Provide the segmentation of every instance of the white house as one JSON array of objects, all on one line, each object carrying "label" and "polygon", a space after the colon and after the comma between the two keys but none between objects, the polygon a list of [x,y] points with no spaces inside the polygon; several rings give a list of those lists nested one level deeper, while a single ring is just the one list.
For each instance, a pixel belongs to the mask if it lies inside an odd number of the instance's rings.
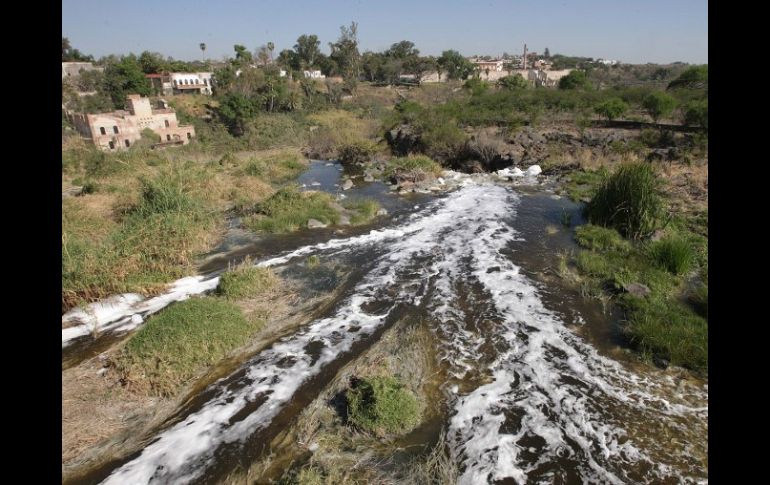
[{"label": "white house", "polygon": [[196,92],[201,94],[210,95],[212,94],[211,85],[212,72],[198,72],[196,73],[169,73],[170,81],[173,92],[175,94],[186,92]]},{"label": "white house", "polygon": [[304,76],[305,78],[318,79],[324,79],[325,77],[320,70],[306,71],[308,70],[304,71]]}]

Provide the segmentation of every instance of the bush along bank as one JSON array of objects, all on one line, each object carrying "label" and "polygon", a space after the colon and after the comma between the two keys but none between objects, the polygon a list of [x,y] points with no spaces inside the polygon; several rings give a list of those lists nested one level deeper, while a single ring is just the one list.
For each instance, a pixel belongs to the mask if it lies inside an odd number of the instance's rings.
[{"label": "bush along bank", "polygon": [[661,181],[648,163],[623,165],[611,175],[606,175],[584,210],[589,223],[576,228],[575,239],[583,249],[569,259],[564,258],[560,267],[562,277],[582,286],[583,293],[613,300],[626,312],[622,329],[628,340],[644,359],[662,367],[670,365],[685,367],[697,373],[708,374],[708,239],[690,229],[692,222],[681,216],[665,217],[662,210],[666,201],[659,189]]}]

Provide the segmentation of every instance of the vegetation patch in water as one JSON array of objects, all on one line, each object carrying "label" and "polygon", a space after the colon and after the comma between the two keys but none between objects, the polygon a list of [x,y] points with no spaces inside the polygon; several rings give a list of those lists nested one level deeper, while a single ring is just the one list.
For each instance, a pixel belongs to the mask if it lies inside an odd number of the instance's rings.
[{"label": "vegetation patch in water", "polygon": [[346,199],[342,204],[344,208],[353,212],[350,218],[351,225],[356,225],[365,224],[375,217],[381,206],[375,199],[362,198],[360,199]]},{"label": "vegetation patch in water", "polygon": [[415,396],[393,377],[371,377],[358,380],[352,389],[348,390],[346,394],[348,405],[348,418],[350,422],[365,430],[380,436],[405,433],[414,428],[420,421],[419,405]]},{"label": "vegetation patch in water", "polygon": [[253,333],[261,328],[263,321],[249,321],[235,304],[219,298],[194,298],[173,304],[148,320],[127,342],[117,358],[117,367],[131,385],[157,395],[173,395],[181,386],[207,367],[216,363],[233,350],[245,344]]},{"label": "vegetation patch in water", "polygon": [[394,158],[388,161],[385,171],[385,176],[391,176],[403,174],[426,175],[440,176],[443,170],[439,163],[426,156],[419,155]]},{"label": "vegetation patch in water", "polygon": [[221,275],[216,293],[229,299],[251,298],[263,294],[273,288],[276,284],[276,277],[271,269],[247,265],[243,265]]},{"label": "vegetation patch in water", "polygon": [[305,227],[310,219],[315,219],[326,224],[336,224],[340,218],[338,211],[333,207],[334,199],[330,194],[319,192],[301,192],[295,187],[289,187],[280,190],[264,201],[256,206],[254,215],[247,217],[243,223],[252,230],[274,233],[290,232]]},{"label": "vegetation patch in water", "polygon": [[[571,260],[579,275],[573,274],[565,263],[561,268],[562,276],[570,276],[581,285],[583,294],[603,299],[612,298],[627,312],[623,330],[637,350],[648,360],[686,367],[699,372],[707,372],[708,354],[708,337],[707,302],[708,298],[707,241],[700,236],[675,227],[670,227],[665,238],[656,242],[630,241],[622,239],[616,231],[588,224],[576,229],[576,238],[581,245],[591,249],[578,252]],[[701,269],[695,276],[696,285],[694,289],[689,281],[695,267]]]}]

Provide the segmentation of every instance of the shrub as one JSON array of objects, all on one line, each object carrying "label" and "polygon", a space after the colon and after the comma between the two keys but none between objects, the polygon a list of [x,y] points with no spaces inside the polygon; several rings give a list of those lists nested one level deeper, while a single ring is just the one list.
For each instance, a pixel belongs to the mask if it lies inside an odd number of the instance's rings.
[{"label": "shrub", "polygon": [[708,131],[708,100],[697,100],[688,103],[685,109],[684,120],[687,125],[699,125]]},{"label": "shrub", "polygon": [[613,175],[606,177],[586,207],[586,215],[591,223],[616,228],[625,238],[640,239],[649,235],[661,225],[663,217],[663,204],[659,189],[660,182],[651,165],[644,163],[629,163],[621,166]]},{"label": "shrub", "polygon": [[663,92],[658,91],[649,94],[642,100],[642,105],[645,110],[652,117],[653,121],[657,123],[659,119],[664,118],[672,112],[676,105],[676,100],[671,96]]},{"label": "shrub", "polygon": [[621,98],[611,98],[595,107],[595,112],[600,115],[605,117],[610,121],[620,117],[628,110],[628,106]]},{"label": "shrub", "polygon": [[516,74],[507,76],[506,76],[498,80],[497,83],[500,88],[508,90],[526,89],[529,85],[528,81],[524,79],[521,74]]},{"label": "shrub", "polygon": [[684,239],[677,237],[672,237],[652,243],[649,248],[649,254],[651,259],[659,266],[674,274],[682,274],[687,272],[691,267],[695,259],[695,252],[689,243]]},{"label": "shrub", "polygon": [[479,96],[485,93],[489,88],[489,83],[478,78],[469,78],[464,84],[463,87],[471,92],[472,96]]},{"label": "shrub", "polygon": [[273,114],[263,114],[258,116],[252,121],[246,124],[244,136],[248,147],[254,149],[265,149],[279,147],[299,147],[303,145],[306,138],[306,134],[304,128],[290,116],[285,114],[275,113]]},{"label": "shrub", "polygon": [[394,378],[390,377],[373,377],[359,380],[352,389],[348,390],[346,394],[348,402],[348,419],[354,424],[365,430],[377,435],[394,434],[402,434],[411,430],[420,422],[419,406],[416,397]]},{"label": "shrub", "polygon": [[463,151],[467,136],[455,123],[449,122],[438,122],[423,128],[420,139],[424,147],[426,153],[431,157],[445,159],[452,159],[457,157]]},{"label": "shrub", "polygon": [[394,158],[388,161],[385,171],[385,176],[392,176],[401,173],[424,174],[431,174],[437,176],[441,175],[443,171],[440,164],[428,157],[420,155]]},{"label": "shrub", "polygon": [[590,224],[577,227],[575,236],[577,243],[588,249],[595,250],[619,250],[623,251],[627,250],[631,247],[628,242],[624,240],[616,230]]},{"label": "shrub", "polygon": [[559,89],[565,90],[570,89],[580,89],[588,87],[590,84],[584,71],[578,70],[573,70],[568,74],[560,79],[558,85]]},{"label": "shrub", "polygon": [[343,164],[350,164],[363,163],[369,161],[377,151],[377,144],[368,140],[355,140],[343,144],[338,147],[338,157]]}]

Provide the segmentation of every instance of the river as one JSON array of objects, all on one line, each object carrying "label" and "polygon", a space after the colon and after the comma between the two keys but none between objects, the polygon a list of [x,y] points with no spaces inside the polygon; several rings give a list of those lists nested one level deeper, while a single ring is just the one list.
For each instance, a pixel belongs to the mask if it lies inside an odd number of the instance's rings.
[{"label": "river", "polygon": [[[307,236],[297,236],[280,251],[273,245],[260,247],[258,265],[289,267],[311,255],[355,267],[355,280],[328,312],[248,359],[232,375],[215,381],[136,453],[111,461],[91,473],[82,483],[129,484],[160,483],[217,483],[247,457],[255,460],[280,427],[289,425],[300,410],[332,379],[340,367],[375,343],[383,331],[404,318],[419,316],[440,342],[438,353],[446,370],[443,427],[452,456],[461,468],[459,484],[506,483],[707,483],[708,382],[642,365],[621,349],[623,344],[612,318],[548,275],[557,250],[571,247],[571,231],[559,225],[565,210],[577,221],[580,216],[576,206],[536,187],[520,187],[481,176],[465,178],[456,189],[441,195],[409,200],[385,193],[391,216],[377,226],[346,235],[322,231],[321,242],[308,243]],[[169,301],[209,290],[216,285],[216,270],[206,277],[187,279],[172,297],[114,302],[100,326],[129,332]],[[83,335],[62,341],[67,348]]]}]

